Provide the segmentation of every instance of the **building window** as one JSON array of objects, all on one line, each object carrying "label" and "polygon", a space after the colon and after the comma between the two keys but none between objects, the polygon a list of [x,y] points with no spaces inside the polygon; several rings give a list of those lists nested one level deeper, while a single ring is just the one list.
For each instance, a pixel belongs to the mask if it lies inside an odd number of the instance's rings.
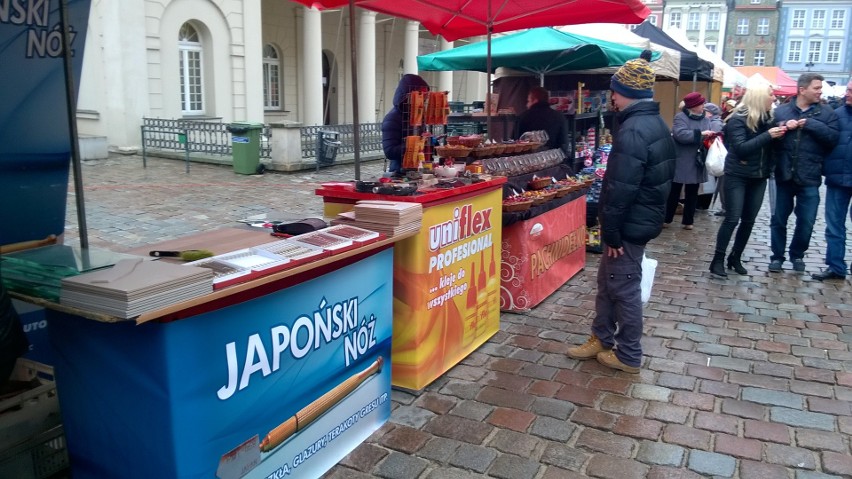
[{"label": "building window", "polygon": [[814,10],[813,12],[811,28],[813,29],[817,29],[821,30],[825,29],[826,10]]},{"label": "building window", "polygon": [[765,66],[766,54],[765,50],[757,50],[755,51],[754,62],[754,66]]},{"label": "building window", "polygon": [[822,41],[810,41],[809,44],[807,61],[810,62],[816,63],[820,62],[821,53]]},{"label": "building window", "polygon": [[716,53],[716,51],[717,45],[714,43],[707,43],[709,44],[705,44],[705,48],[710,51],[714,53]]},{"label": "building window", "polygon": [[203,50],[197,30],[188,23],[184,23],[180,29],[178,45],[180,62],[180,81],[181,107],[183,114],[194,115],[204,114],[203,70],[202,57]]},{"label": "building window", "polygon": [[792,16],[791,28],[796,29],[803,29],[805,22],[805,10],[794,10]]},{"label": "building window", "polygon": [[745,50],[741,49],[737,49],[734,54],[733,61],[733,66],[744,66],[745,62]]},{"label": "building window", "polygon": [[748,34],[749,26],[749,19],[745,18],[739,18],[737,24],[737,29],[736,33],[739,35],[746,35]]},{"label": "building window", "polygon": [[840,59],[841,41],[829,41],[827,44],[826,63],[840,63]]},{"label": "building window", "polygon": [[281,109],[280,74],[280,60],[277,50],[271,45],[267,44],[263,49],[263,79],[264,109]]},{"label": "building window", "polygon": [[650,24],[656,26],[657,24],[657,15],[649,15],[647,18]]},{"label": "building window", "polygon": [[832,13],[830,28],[833,29],[845,29],[845,10],[833,10]]},{"label": "building window", "polygon": [[694,12],[689,12],[688,17],[688,21],[687,30],[700,30],[700,13],[693,11]]},{"label": "building window", "polygon": [[719,30],[720,20],[720,12],[715,11],[708,12],[706,29],[712,31]]},{"label": "building window", "polygon": [[769,19],[765,17],[762,18],[758,19],[757,29],[756,34],[759,35],[769,35]]},{"label": "building window", "polygon": [[797,63],[801,62],[802,42],[801,40],[794,40],[789,42],[787,62],[792,63]]},{"label": "building window", "polygon": [[669,27],[676,28],[681,28],[681,13],[679,12],[671,12],[670,14],[669,23]]}]

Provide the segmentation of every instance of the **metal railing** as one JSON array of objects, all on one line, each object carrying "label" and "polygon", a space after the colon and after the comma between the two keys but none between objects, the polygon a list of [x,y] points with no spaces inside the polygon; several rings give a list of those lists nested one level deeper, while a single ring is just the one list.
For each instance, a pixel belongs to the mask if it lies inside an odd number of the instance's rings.
[{"label": "metal railing", "polygon": [[[317,158],[317,136],[320,131],[330,131],[338,133],[338,139],[341,143],[338,151],[338,155],[345,154],[354,154],[354,125],[348,124],[343,125],[329,125],[301,127],[301,138],[302,158]],[[365,123],[360,125],[360,148],[361,152],[367,152],[382,151],[381,139],[381,123]]]},{"label": "metal railing", "polygon": [[[337,155],[354,154],[354,125],[347,124],[345,125],[328,125],[301,127],[301,136],[302,158],[317,158],[317,139],[319,131],[330,131],[338,133],[337,139],[341,142]],[[362,153],[383,152],[382,141],[381,123],[365,123],[360,125],[360,149]],[[433,135],[443,135],[446,129],[445,125],[430,126]]]},{"label": "metal railing", "polygon": [[[148,148],[179,151],[188,153],[199,153],[205,155],[231,156],[232,152],[231,143],[231,135],[226,128],[229,124],[222,122],[221,117],[199,120],[150,118],[143,118],[143,123],[141,127],[143,152]],[[261,132],[260,151],[260,158],[271,158],[271,149],[268,139],[271,135],[271,128],[265,124]]]}]

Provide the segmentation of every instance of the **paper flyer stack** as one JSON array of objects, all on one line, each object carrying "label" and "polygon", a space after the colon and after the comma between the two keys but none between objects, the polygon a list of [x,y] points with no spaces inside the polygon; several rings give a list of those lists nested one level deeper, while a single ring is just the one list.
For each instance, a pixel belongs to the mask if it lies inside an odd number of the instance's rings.
[{"label": "paper flyer stack", "polygon": [[418,203],[375,200],[363,200],[356,203],[353,211],[339,214],[337,218],[330,222],[334,225],[350,225],[378,232],[390,237],[418,231],[421,226],[423,210],[422,205]]},{"label": "paper flyer stack", "polygon": [[213,292],[213,272],[208,269],[157,261],[148,261],[141,259],[120,260],[114,267],[63,279],[60,300],[61,304],[98,312],[126,319]]}]

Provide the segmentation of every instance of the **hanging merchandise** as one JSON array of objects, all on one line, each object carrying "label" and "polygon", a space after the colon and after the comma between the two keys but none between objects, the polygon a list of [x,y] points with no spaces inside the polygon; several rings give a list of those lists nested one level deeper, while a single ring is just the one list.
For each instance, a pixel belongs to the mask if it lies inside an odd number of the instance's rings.
[{"label": "hanging merchandise", "polygon": [[424,139],[420,136],[416,135],[406,136],[405,146],[405,150],[402,167],[405,169],[418,169],[420,164],[420,156],[422,155],[424,146]]},{"label": "hanging merchandise", "polygon": [[449,106],[447,92],[443,91],[441,92],[430,92],[428,98],[428,104],[426,110],[426,116],[425,121],[427,125],[443,125],[447,124],[447,117],[449,113]]},{"label": "hanging merchandise", "polygon": [[414,127],[422,125],[425,105],[425,98],[424,93],[418,90],[409,92],[409,124]]}]

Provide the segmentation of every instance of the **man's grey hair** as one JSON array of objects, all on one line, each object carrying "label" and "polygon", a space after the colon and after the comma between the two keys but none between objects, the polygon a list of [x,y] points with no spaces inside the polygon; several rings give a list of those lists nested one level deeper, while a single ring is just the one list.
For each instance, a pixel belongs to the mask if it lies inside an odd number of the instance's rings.
[{"label": "man's grey hair", "polygon": [[797,81],[797,90],[800,88],[806,88],[810,85],[812,81],[817,80],[823,81],[824,77],[817,73],[808,72],[800,75]]}]

